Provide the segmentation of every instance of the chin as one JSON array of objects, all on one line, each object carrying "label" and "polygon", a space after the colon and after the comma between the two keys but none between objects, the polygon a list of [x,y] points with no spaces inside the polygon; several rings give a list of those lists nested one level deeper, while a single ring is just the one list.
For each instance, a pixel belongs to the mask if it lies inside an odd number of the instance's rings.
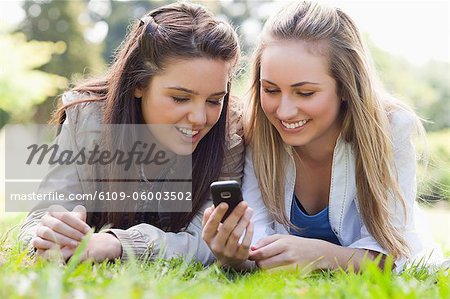
[{"label": "chin", "polygon": [[196,147],[196,145],[192,145],[194,146],[175,146],[170,148],[171,151],[177,155],[184,156],[192,155]]},{"label": "chin", "polygon": [[284,143],[290,146],[296,147],[305,145],[308,141],[302,138],[295,137],[289,136],[281,135],[281,137]]}]

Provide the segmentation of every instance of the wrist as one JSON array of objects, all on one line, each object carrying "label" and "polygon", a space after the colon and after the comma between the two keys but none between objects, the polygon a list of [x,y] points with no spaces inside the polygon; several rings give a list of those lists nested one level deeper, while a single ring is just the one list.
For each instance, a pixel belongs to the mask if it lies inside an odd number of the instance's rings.
[{"label": "wrist", "polygon": [[221,258],[223,259],[218,259],[218,265],[219,263],[220,267],[227,268],[232,268],[234,269],[238,267],[243,263],[245,262],[245,260],[241,260],[225,258]]},{"label": "wrist", "polygon": [[321,240],[317,240],[318,242],[317,247],[316,249],[319,254],[320,259],[315,263],[316,265],[316,269],[331,269],[335,267],[335,255],[333,254],[333,250],[336,250],[334,244]]},{"label": "wrist", "polygon": [[120,241],[114,234],[109,232],[105,232],[104,234],[108,236],[108,242],[111,248],[111,259],[120,258],[122,254],[122,245]]}]

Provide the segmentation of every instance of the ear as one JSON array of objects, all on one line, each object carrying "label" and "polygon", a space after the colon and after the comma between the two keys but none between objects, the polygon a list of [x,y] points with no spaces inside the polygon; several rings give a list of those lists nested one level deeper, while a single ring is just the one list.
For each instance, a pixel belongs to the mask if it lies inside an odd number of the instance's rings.
[{"label": "ear", "polygon": [[134,91],[134,96],[135,98],[142,99],[144,91],[142,88],[138,87],[136,87]]}]

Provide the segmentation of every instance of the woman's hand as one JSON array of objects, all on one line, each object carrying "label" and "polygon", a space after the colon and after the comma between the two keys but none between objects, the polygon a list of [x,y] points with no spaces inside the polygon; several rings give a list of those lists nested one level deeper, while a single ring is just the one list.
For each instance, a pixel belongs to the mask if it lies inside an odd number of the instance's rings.
[{"label": "woman's hand", "polygon": [[249,259],[255,261],[258,267],[265,269],[269,269],[281,267],[285,268],[296,267],[298,266],[310,270],[314,270],[328,267],[327,266],[324,250],[327,246],[327,244],[332,245],[332,244],[321,240],[304,238],[290,235],[282,235],[276,234],[259,240],[251,249]]},{"label": "woman's hand", "polygon": [[122,253],[122,246],[120,242],[112,233],[93,233],[89,240],[86,248],[81,257],[80,262],[87,260],[91,260],[95,262],[101,262],[105,260],[113,260],[121,257]]},{"label": "woman's hand", "polygon": [[[246,202],[240,202],[222,225],[220,222],[228,209],[227,203],[221,203],[216,209],[213,205],[205,210],[203,218],[203,238],[221,265],[231,266],[235,267],[248,260],[249,254],[249,248],[253,235],[253,225],[250,221],[252,216],[253,210],[248,206]],[[245,234],[241,244],[239,241],[245,230]]]},{"label": "woman's hand", "polygon": [[[255,261],[258,267],[265,269],[301,267],[304,271],[311,271],[319,269],[331,269],[342,268],[347,269],[351,267],[358,272],[361,264],[365,260],[373,260],[381,253],[364,249],[350,248],[334,244],[323,240],[306,238],[289,235],[280,235],[276,234],[259,240],[251,249],[249,259]],[[385,256],[381,256],[380,267],[384,268],[384,260]]]},{"label": "woman's hand", "polygon": [[[109,233],[93,233],[90,237],[86,248],[82,254],[79,261],[82,262],[88,260],[95,262],[101,262],[105,260],[113,260],[122,256],[122,247],[120,241],[113,235]],[[77,248],[78,247],[71,247],[65,246],[59,249],[56,244],[55,247],[45,250],[38,249],[37,254],[47,259],[57,258],[58,259],[62,258],[63,262],[69,260],[73,255]],[[52,255],[51,249],[55,249],[57,250],[56,254]]]},{"label": "woman's hand", "polygon": [[71,211],[69,211],[62,206],[58,205],[53,205],[43,217],[37,228],[35,237],[31,241],[32,246],[36,249],[36,254],[45,256],[48,249],[60,249],[64,260],[68,259],[81,241],[83,237],[91,231],[91,228],[86,223],[86,210],[84,206],[78,205]]}]

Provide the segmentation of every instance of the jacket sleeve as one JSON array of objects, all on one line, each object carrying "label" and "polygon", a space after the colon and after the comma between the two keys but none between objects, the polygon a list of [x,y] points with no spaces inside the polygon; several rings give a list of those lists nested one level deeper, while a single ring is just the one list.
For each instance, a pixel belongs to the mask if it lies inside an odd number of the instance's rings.
[{"label": "jacket sleeve", "polygon": [[275,229],[274,227],[275,223],[273,218],[265,206],[262,197],[254,170],[252,156],[252,150],[248,149],[245,156],[245,162],[243,184],[243,198],[253,210],[253,215],[251,220],[254,226],[254,232],[251,245],[253,245],[262,238],[275,233]]},{"label": "jacket sleeve", "polygon": [[[398,229],[403,235],[410,249],[410,258],[403,257],[395,261],[395,269],[397,273],[401,272],[406,264],[416,259],[430,254],[434,250],[434,256],[439,255],[439,249],[435,247],[431,239],[423,234],[424,228],[416,225],[421,221],[417,204],[415,200],[416,196],[416,153],[412,138],[416,126],[414,116],[404,111],[396,111],[391,117],[391,125],[394,155],[394,160],[398,183],[405,202],[405,208],[399,201],[389,200],[390,218],[394,227]],[[387,254],[387,251],[379,245],[377,241],[370,235],[364,224],[361,229],[361,238],[349,246],[352,248],[363,248]]]},{"label": "jacket sleeve", "polygon": [[122,247],[122,260],[128,260],[132,257],[142,260],[161,258],[167,259],[173,257],[182,257],[187,261],[198,261],[205,265],[213,262],[214,258],[208,247],[202,238],[202,223],[203,211],[212,203],[208,201],[195,216],[185,230],[177,233],[170,232],[166,232],[152,225],[145,223],[138,224],[127,229],[109,229],[105,231],[113,234],[120,240]]},{"label": "jacket sleeve", "polygon": [[[215,259],[209,248],[202,238],[202,223],[203,213],[206,208],[213,204],[209,199],[200,209],[191,222],[185,230],[177,233],[165,232],[149,224],[142,223],[131,227],[125,230],[121,229],[112,229],[106,230],[118,238],[122,245],[122,259],[126,260],[133,256],[139,259],[143,259],[168,258],[180,256],[189,261],[195,260],[205,264],[211,264]],[[230,110],[230,115],[228,123],[228,136],[226,140],[227,148],[219,180],[236,180],[240,182],[243,174],[244,158],[244,143],[242,137],[243,129],[242,131],[241,111],[237,110],[233,105]]]},{"label": "jacket sleeve", "polygon": [[[79,194],[83,192],[80,182],[79,175],[76,165],[61,165],[57,163],[50,167],[45,177],[39,186],[38,193],[44,194],[53,191],[66,196],[66,199],[69,194]],[[21,226],[18,238],[22,245],[27,247],[30,253],[35,252],[30,243],[31,239],[35,236],[37,227],[47,210],[49,203],[41,203],[36,206],[27,216],[25,220]],[[59,153],[66,150],[73,151],[75,145],[74,142],[75,130],[73,124],[68,116],[61,128],[61,132],[53,142],[59,146]],[[65,202],[61,204],[67,209],[71,210],[77,205],[82,203],[73,201],[71,202]],[[60,203],[51,203],[55,205]]]}]

